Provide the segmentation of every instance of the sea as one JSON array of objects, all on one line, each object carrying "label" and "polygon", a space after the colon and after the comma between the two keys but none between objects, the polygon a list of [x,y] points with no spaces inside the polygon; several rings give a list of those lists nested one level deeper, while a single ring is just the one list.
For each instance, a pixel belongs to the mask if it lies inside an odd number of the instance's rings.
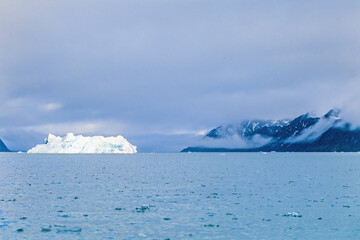
[{"label": "sea", "polygon": [[360,239],[360,153],[140,153],[129,155],[113,154],[77,154],[46,154],[0,153],[0,239],[184,239]]}]

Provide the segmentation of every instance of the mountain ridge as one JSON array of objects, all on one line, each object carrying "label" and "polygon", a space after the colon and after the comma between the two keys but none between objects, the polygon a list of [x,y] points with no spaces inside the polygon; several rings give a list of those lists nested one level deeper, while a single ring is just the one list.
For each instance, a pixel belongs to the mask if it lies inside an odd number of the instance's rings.
[{"label": "mountain ridge", "polygon": [[6,146],[0,138],[0,152],[10,152],[10,151]]},{"label": "mountain ridge", "polygon": [[[204,137],[205,145],[185,148],[181,152],[252,152],[263,151],[267,152],[271,151],[288,152],[331,152],[338,151],[355,152],[360,151],[360,129],[351,129],[351,124],[340,119],[340,110],[336,109],[332,109],[321,117],[316,117],[309,113],[303,114],[292,120],[287,119],[274,121],[270,120],[250,120],[244,121],[239,124],[232,124],[220,126],[209,131]],[[222,139],[230,139],[236,137],[241,139],[246,143],[251,143],[256,136],[269,140],[264,144],[259,146],[237,147],[223,147],[220,143]],[[217,140],[219,143],[219,147],[210,147],[206,146],[206,140],[210,139],[216,145]]]}]

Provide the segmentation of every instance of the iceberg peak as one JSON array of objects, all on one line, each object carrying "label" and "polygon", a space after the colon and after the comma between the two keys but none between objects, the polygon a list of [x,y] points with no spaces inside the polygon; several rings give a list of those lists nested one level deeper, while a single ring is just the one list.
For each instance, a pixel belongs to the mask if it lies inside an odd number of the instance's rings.
[{"label": "iceberg peak", "polygon": [[111,137],[95,136],[90,137],[79,135],[75,135],[72,133],[67,133],[64,137],[52,135],[54,134],[49,133],[48,137],[44,139],[44,144],[39,144],[34,147],[27,152],[30,153],[137,153],[137,147],[129,143],[123,136],[119,135],[115,137]]}]

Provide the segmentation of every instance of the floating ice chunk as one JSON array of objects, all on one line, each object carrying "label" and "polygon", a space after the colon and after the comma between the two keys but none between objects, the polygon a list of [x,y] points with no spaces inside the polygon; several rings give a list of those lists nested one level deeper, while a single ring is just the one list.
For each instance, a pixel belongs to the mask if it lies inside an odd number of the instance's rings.
[{"label": "floating ice chunk", "polygon": [[72,133],[68,133],[65,137],[55,136],[51,134],[45,139],[44,144],[40,144],[29,150],[28,149],[28,153],[137,153],[137,147],[129,143],[124,137],[120,135],[115,137],[107,137],[99,136],[87,137],[80,135],[76,136]]},{"label": "floating ice chunk", "polygon": [[51,230],[52,225],[51,227],[51,225],[45,226],[46,225],[42,226],[41,227],[41,232],[50,232]]},{"label": "floating ice chunk", "polygon": [[154,206],[148,205],[143,205],[139,208],[136,208],[136,212],[142,212],[142,213],[146,211],[147,210],[151,211],[150,210],[150,208]]},{"label": "floating ice chunk", "polygon": [[284,214],[281,216],[288,217],[301,217],[303,216],[296,212],[290,212],[285,214]]},{"label": "floating ice chunk", "polygon": [[82,231],[83,230],[79,227],[68,228],[65,226],[55,226],[57,231],[57,233],[64,233],[69,232],[78,233]]}]

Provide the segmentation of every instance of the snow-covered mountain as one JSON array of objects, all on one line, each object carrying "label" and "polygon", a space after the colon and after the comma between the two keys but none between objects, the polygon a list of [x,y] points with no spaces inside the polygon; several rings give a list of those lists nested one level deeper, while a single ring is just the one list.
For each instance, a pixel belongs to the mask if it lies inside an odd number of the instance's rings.
[{"label": "snow-covered mountain", "polygon": [[111,137],[95,136],[91,137],[87,137],[80,135],[76,136],[72,133],[68,133],[65,137],[55,136],[50,133],[45,140],[45,144],[40,144],[29,150],[28,153],[137,153],[137,147],[131,144],[122,136]]},{"label": "snow-covered mountain", "polygon": [[[238,124],[220,126],[212,130],[204,137],[203,146],[190,147],[183,150],[184,152],[191,151],[284,151],[360,151],[360,129],[351,129],[351,124],[346,122],[341,119],[339,110],[333,109],[321,117],[317,117],[309,113],[300,116],[292,120],[269,121],[257,120],[244,121]],[[225,138],[228,143],[232,139],[241,139],[248,147],[241,146],[237,147],[229,147],[221,145]],[[257,145],[251,144],[258,138],[268,139]],[[211,147],[207,146],[206,142],[211,139],[213,143]],[[216,142],[220,143],[214,148]]]},{"label": "snow-covered mountain", "polygon": [[0,152],[9,152],[9,150],[0,138]]}]

